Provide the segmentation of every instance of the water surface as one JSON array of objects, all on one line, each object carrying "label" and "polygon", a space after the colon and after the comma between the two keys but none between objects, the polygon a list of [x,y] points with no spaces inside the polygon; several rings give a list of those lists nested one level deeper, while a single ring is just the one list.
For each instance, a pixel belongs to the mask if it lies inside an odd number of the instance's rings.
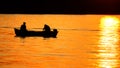
[{"label": "water surface", "polygon": [[[120,43],[119,36],[120,38],[119,26],[109,26],[101,25],[100,19],[107,15],[32,15],[12,14],[1,14],[0,17],[0,68],[120,68]],[[17,27],[21,27],[19,26],[25,21],[26,21],[27,29],[32,30],[40,30],[42,29],[44,24],[47,24],[51,26],[51,28],[57,28],[59,32],[57,36],[57,38],[53,38],[33,37],[27,37],[25,38],[15,37],[14,30],[13,28]],[[116,14],[116,17],[120,18],[120,16]],[[115,24],[118,25],[120,24]]]}]

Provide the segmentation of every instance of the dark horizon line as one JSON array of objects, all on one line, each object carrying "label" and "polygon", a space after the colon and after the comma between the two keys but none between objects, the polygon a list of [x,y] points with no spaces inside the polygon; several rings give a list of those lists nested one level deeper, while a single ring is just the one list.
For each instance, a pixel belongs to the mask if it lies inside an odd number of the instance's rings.
[{"label": "dark horizon line", "polygon": [[1,9],[0,14],[58,14],[71,15],[82,15],[91,14],[95,15],[93,14],[97,15],[95,14],[100,15],[119,15],[120,14],[119,10],[74,10],[70,11],[66,10],[31,10],[33,9],[29,10],[25,9],[27,10],[17,10],[13,9],[15,10],[2,10]]},{"label": "dark horizon line", "polygon": [[47,15],[45,14],[52,15],[120,15],[120,13],[0,13],[1,14],[27,14],[25,15],[30,14],[37,15],[35,14],[40,15],[38,14],[43,15]]},{"label": "dark horizon line", "polygon": [[87,14],[101,14],[108,15],[108,14],[112,15],[116,15],[120,14],[120,10],[119,5],[120,7],[120,1],[118,0],[114,0],[109,2],[108,0],[106,1],[89,0],[78,0],[80,1],[72,0],[65,1],[59,0],[54,1],[50,0],[39,0],[41,1],[37,0],[38,1],[33,0],[32,2],[32,0],[26,1],[28,0],[20,1],[11,1],[11,0],[6,2],[6,1],[3,0],[3,2],[0,2],[0,14],[76,14],[74,15],[82,14],[80,15]]}]

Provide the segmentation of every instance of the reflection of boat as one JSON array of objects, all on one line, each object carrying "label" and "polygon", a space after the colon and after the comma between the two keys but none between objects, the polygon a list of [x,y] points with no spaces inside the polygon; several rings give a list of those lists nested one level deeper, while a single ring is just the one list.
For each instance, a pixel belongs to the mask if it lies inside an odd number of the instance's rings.
[{"label": "reflection of boat", "polygon": [[14,29],[16,36],[25,37],[31,36],[35,36],[48,37],[56,37],[58,32],[57,29],[53,29],[53,31],[49,32],[50,33],[43,31],[28,31],[28,30],[24,32],[19,29],[15,28]]}]

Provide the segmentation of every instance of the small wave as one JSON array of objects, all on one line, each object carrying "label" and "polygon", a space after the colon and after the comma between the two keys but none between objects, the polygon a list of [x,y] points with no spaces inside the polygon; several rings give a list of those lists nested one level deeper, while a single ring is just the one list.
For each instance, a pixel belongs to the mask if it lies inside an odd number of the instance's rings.
[{"label": "small wave", "polygon": [[0,27],[1,28],[12,28],[10,27]]},{"label": "small wave", "polygon": [[95,29],[96,30],[93,29],[89,30],[91,29],[86,29],[86,31],[99,31],[101,30],[97,30]]},{"label": "small wave", "polygon": [[57,29],[60,30],[72,30],[83,31],[99,31],[101,30],[93,29]]},{"label": "small wave", "polygon": [[1,28],[12,28],[10,29],[16,28],[20,28],[18,27],[12,27],[2,26],[4,27],[0,27]]}]

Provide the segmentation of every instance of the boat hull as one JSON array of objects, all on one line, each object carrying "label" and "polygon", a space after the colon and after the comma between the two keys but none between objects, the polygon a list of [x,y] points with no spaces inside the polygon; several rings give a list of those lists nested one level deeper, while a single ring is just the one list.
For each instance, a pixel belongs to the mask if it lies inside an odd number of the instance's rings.
[{"label": "boat hull", "polygon": [[41,31],[21,31],[20,29],[14,28],[14,29],[16,36],[24,37],[35,36],[48,37],[56,37],[58,32],[56,28],[55,30],[48,33],[49,32]]}]

